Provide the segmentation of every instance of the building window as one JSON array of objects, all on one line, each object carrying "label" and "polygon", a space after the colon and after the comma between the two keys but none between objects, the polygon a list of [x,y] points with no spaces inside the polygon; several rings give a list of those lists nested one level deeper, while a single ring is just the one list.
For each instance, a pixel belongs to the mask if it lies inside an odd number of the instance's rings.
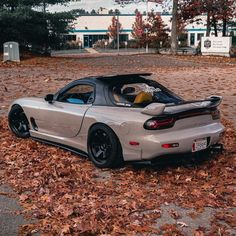
[{"label": "building window", "polygon": [[90,47],[90,48],[93,47],[93,46],[97,41],[102,40],[108,40],[109,38],[109,36],[104,34],[105,35],[84,35],[84,46],[85,48]]},{"label": "building window", "polygon": [[128,41],[128,34],[120,34],[119,37],[120,42],[123,42]]},{"label": "building window", "polygon": [[195,33],[191,33],[190,36],[190,46],[194,46],[195,44]]},{"label": "building window", "polygon": [[197,40],[200,41],[203,36],[204,38],[204,33],[198,33],[197,36]]}]

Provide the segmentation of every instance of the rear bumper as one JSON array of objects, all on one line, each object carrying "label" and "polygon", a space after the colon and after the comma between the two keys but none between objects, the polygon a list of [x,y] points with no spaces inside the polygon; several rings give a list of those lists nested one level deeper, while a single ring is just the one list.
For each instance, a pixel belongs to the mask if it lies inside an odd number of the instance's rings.
[{"label": "rear bumper", "polygon": [[[187,153],[192,152],[192,147],[195,140],[203,138],[208,138],[209,142],[208,143],[208,147],[209,147],[219,142],[221,138],[224,131],[224,126],[219,123],[210,124],[200,127],[192,128],[181,130],[166,132],[166,133],[151,135],[153,134],[146,135],[143,140],[140,140],[142,153],[140,158],[143,160],[150,160],[160,156],[175,154]],[[178,147],[170,148],[162,148],[162,144],[177,143],[180,145]]]}]

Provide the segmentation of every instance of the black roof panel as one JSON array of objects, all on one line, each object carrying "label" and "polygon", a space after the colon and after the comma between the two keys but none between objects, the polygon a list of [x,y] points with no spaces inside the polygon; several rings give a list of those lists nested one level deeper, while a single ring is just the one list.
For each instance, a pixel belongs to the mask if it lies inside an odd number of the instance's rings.
[{"label": "black roof panel", "polygon": [[128,82],[138,81],[136,82],[143,80],[141,81],[146,80],[146,79],[142,77],[152,76],[152,73],[135,73],[131,74],[125,74],[113,75],[95,76],[83,77],[85,78],[78,79],[72,82],[72,83],[83,82],[92,82],[104,84],[105,83],[113,83],[119,81],[124,82]]},{"label": "black roof panel", "polygon": [[127,79],[132,78],[130,79],[138,78],[144,76],[150,76],[153,74],[151,73],[136,73],[132,74],[126,74],[112,75],[108,75],[104,76],[92,77],[98,80],[100,80],[108,82],[108,80],[121,79],[121,78],[123,79]]}]

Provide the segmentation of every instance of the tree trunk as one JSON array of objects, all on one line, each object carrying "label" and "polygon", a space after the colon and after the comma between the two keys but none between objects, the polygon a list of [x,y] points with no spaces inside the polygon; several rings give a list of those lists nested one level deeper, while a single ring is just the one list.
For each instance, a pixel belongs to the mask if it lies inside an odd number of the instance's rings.
[{"label": "tree trunk", "polygon": [[209,11],[207,14],[207,27],[206,36],[209,37],[210,36],[211,28],[210,15]]},{"label": "tree trunk", "polygon": [[214,29],[215,37],[218,37],[217,24],[217,22],[214,15],[212,21]]},{"label": "tree trunk", "polygon": [[177,54],[178,45],[177,38],[177,20],[178,4],[178,0],[173,0],[173,5],[172,16],[172,20],[171,37],[171,53],[175,55]]},{"label": "tree trunk", "polygon": [[13,6],[10,6],[10,12],[13,13],[14,13],[15,9],[15,6],[11,5]]},{"label": "tree trunk", "polygon": [[46,6],[47,8],[46,4],[46,3],[47,2],[43,1],[43,12],[45,16],[46,12]]},{"label": "tree trunk", "polygon": [[49,34],[48,29],[47,18],[46,13],[47,15],[47,5],[45,0],[43,2],[43,12],[45,23],[45,32],[47,32],[47,36],[45,37],[45,41],[44,45],[45,49],[44,47],[44,53],[45,55],[49,55],[50,54],[49,51]]},{"label": "tree trunk", "polygon": [[227,21],[224,17],[223,22],[223,36],[226,36],[227,32],[226,33],[227,29]]}]

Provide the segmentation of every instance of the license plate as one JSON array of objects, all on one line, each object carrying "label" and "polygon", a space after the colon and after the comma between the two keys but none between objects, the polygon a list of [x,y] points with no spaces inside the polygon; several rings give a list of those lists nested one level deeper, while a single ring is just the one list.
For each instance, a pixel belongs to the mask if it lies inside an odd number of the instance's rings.
[{"label": "license plate", "polygon": [[205,150],[207,147],[207,138],[201,138],[203,139],[198,139],[193,142],[192,151],[193,152],[202,151],[200,150]]}]

